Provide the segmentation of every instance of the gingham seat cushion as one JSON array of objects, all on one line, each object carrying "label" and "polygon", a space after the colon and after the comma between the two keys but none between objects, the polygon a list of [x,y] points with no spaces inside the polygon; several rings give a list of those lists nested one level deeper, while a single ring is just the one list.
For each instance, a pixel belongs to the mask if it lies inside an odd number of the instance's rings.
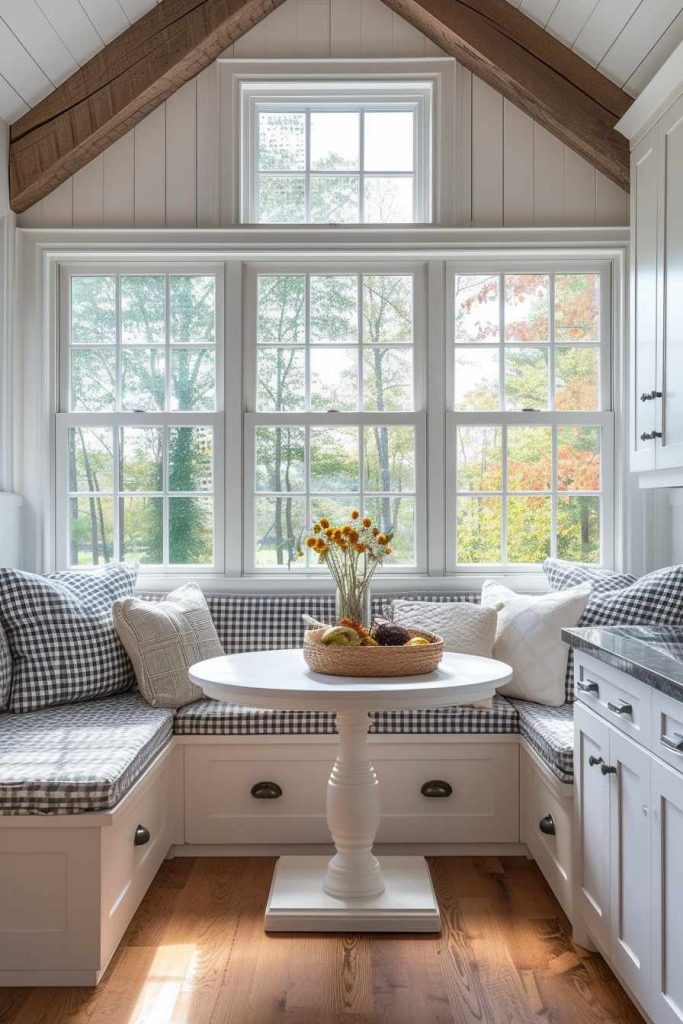
[{"label": "gingham seat cushion", "polygon": [[172,737],[172,710],[151,708],[138,694],[131,693],[81,703],[46,709],[23,715],[0,715],[0,815],[55,813],[67,814],[108,809],[117,804]]},{"label": "gingham seat cushion", "polygon": [[573,753],[574,749],[573,704],[567,703],[559,707],[550,707],[522,700],[511,700],[519,715],[519,730],[521,735],[561,781],[567,783],[573,783]]},{"label": "gingham seat cushion", "polygon": [[[181,735],[307,735],[332,734],[336,733],[335,716],[332,712],[307,712],[257,709],[203,698],[178,710],[174,723],[174,733]],[[492,709],[457,706],[429,710],[377,712],[372,715],[370,732],[382,734],[513,734],[518,732],[518,715],[512,703],[499,696],[494,696]]]}]

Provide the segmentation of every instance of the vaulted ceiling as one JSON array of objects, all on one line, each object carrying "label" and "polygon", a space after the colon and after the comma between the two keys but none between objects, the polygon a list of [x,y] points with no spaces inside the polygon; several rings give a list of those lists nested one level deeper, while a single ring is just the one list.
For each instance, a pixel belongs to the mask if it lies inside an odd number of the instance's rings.
[{"label": "vaulted ceiling", "polygon": [[[157,0],[0,0],[0,118],[10,123],[26,112],[153,6]],[[507,0],[633,96],[639,93],[662,63],[683,39],[683,0]]]}]

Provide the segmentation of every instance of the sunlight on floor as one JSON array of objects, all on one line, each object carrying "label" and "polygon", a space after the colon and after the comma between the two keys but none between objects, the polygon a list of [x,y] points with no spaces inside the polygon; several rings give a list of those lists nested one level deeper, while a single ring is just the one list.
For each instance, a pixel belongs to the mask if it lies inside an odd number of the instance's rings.
[{"label": "sunlight on floor", "polygon": [[198,950],[194,944],[187,945],[169,945],[159,947],[150,966],[149,972],[136,1003],[125,1024],[165,1024],[172,1019],[175,1024],[185,1024],[185,1016],[181,1020],[173,1014],[185,978],[195,970]]}]

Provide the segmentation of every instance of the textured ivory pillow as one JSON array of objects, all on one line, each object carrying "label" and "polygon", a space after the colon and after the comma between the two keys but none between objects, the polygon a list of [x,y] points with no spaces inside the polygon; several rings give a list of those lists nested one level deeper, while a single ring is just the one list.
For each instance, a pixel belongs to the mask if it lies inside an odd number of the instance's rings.
[{"label": "textured ivory pillow", "polygon": [[147,702],[154,707],[177,708],[203,697],[203,691],[189,680],[188,669],[197,662],[224,654],[207,603],[199,586],[190,582],[172,591],[161,603],[128,597],[113,604],[113,620],[116,631],[130,658],[141,693]]},{"label": "textured ivory pillow", "polygon": [[540,595],[522,595],[493,580],[486,580],[482,587],[482,605],[489,607],[502,605],[498,613],[496,641],[493,648],[493,657],[512,666],[513,679],[498,690],[506,696],[552,706],[561,706],[565,701],[565,678],[569,648],[561,638],[561,629],[576,626],[590,597],[590,583],[567,590]]}]

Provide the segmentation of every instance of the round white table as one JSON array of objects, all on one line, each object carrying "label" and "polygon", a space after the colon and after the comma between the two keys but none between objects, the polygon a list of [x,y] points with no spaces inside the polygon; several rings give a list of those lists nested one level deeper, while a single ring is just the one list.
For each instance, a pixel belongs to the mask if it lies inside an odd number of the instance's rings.
[{"label": "round white table", "polygon": [[372,711],[436,708],[458,704],[467,704],[490,697],[497,687],[510,680],[513,672],[507,664],[490,659],[446,652],[437,671],[419,676],[380,679],[330,676],[315,673],[307,668],[301,650],[290,649],[230,655],[201,662],[190,668],[190,676],[207,697],[257,708],[337,712],[338,754],[327,785],[327,822],[337,851],[331,859],[307,855],[281,857],[277,865],[266,910],[267,931],[440,931],[440,917],[427,865],[424,857],[374,857],[372,849],[380,821],[380,796],[378,780],[369,757],[367,735]]}]

